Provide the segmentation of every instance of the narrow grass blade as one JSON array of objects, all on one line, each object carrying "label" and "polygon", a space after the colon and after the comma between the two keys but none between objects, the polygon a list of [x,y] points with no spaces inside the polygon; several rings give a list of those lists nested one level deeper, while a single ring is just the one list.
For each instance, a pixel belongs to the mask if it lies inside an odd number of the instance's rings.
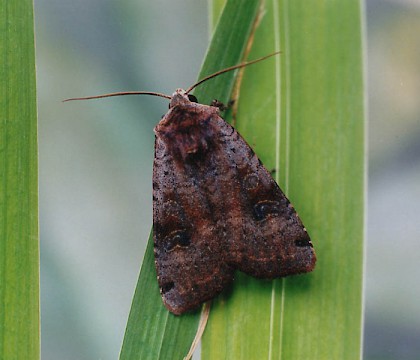
[{"label": "narrow grass blade", "polygon": [[230,293],[221,297],[214,304],[208,327],[203,339],[202,359],[358,359],[361,353],[362,315],[362,300],[365,170],[361,11],[359,0],[318,2],[266,0],[264,17],[256,35],[251,59],[278,50],[283,51],[280,56],[246,70],[240,94],[237,127],[267,167],[276,170],[275,176],[291,200],[311,235],[318,259],[314,273],[273,281],[260,281],[239,273]]},{"label": "narrow grass blade", "polygon": [[33,2],[28,0],[20,1],[2,1],[0,5],[0,177],[0,343],[0,358],[9,360],[18,359],[38,359],[40,350],[39,319],[39,251],[38,232],[37,133],[33,8]]},{"label": "narrow grass blade", "polygon": [[[121,352],[120,359],[181,359],[186,355],[193,340],[198,324],[200,312],[176,316],[169,313],[163,306],[157,284],[153,253],[153,242],[150,238],[144,259],[130,313]],[[256,0],[245,1],[237,0],[232,0],[227,2],[216,29],[199,77],[201,78],[223,68],[239,63],[248,39],[260,2]],[[209,103],[215,98],[224,101],[228,101],[234,81],[234,73],[232,72],[210,81],[196,89],[195,94],[201,103]],[[236,18],[231,15],[235,14]]]}]

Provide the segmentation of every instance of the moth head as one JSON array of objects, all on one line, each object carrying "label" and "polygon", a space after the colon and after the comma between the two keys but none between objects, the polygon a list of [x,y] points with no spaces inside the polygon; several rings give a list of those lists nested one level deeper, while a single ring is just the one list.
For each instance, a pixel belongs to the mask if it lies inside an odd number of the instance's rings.
[{"label": "moth head", "polygon": [[197,102],[197,98],[193,95],[188,93],[184,90],[180,88],[178,88],[172,95],[170,103],[169,108],[172,108],[179,105],[187,105],[191,103],[192,102]]}]

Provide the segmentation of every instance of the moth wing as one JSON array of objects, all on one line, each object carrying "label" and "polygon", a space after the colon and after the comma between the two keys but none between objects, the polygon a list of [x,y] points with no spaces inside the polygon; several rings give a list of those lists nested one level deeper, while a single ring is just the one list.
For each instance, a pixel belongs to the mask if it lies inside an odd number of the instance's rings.
[{"label": "moth wing", "polygon": [[[208,176],[209,167],[211,167],[203,157],[183,159],[178,150],[184,150],[192,145],[180,138],[183,132],[174,124],[175,130],[169,140],[157,133],[155,144],[155,156],[153,174],[153,210],[155,258],[159,286],[164,304],[172,313],[179,314],[191,310],[220,293],[233,279],[234,268],[225,261],[226,244],[218,226],[219,211],[215,216],[212,197],[212,187],[217,186],[213,181],[213,176]],[[173,109],[164,121],[175,124],[180,118],[195,123],[203,114],[192,109],[182,109]],[[189,132],[202,131],[202,126],[199,131],[191,125]],[[199,110],[202,105],[196,104]],[[205,153],[211,153],[209,148]]]},{"label": "moth wing", "polygon": [[223,147],[236,174],[229,196],[226,196],[225,214],[227,215],[226,221],[233,232],[228,236],[229,252],[228,262],[236,268],[250,275],[261,278],[274,278],[312,271],[316,261],[315,253],[309,236],[291,203],[284,194],[270,174],[250,147],[237,131],[219,117],[219,125],[222,130],[220,134],[231,134],[221,140]]}]

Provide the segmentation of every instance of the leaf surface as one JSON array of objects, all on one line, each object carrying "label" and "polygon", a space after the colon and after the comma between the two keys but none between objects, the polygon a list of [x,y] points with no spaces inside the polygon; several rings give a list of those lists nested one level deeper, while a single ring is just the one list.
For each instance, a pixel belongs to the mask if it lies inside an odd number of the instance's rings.
[{"label": "leaf surface", "polygon": [[18,359],[38,359],[40,355],[39,312],[39,252],[38,229],[38,179],[37,156],[37,125],[35,71],[33,10],[33,1],[23,0],[18,2],[10,1],[2,1],[0,5],[0,177],[0,343],[0,358],[9,360]]},{"label": "leaf surface", "polygon": [[273,281],[262,281],[238,273],[231,290],[220,296],[213,306],[208,327],[203,338],[202,359],[353,359],[360,358],[363,310],[362,303],[365,173],[365,136],[362,28],[362,12],[360,2],[352,0],[344,2],[272,1],[265,1],[265,14],[257,31],[249,60],[280,50],[282,54],[246,69],[240,93],[236,127],[252,147],[268,169],[275,169],[275,177],[297,210],[313,241],[318,260],[315,270],[311,273]]}]

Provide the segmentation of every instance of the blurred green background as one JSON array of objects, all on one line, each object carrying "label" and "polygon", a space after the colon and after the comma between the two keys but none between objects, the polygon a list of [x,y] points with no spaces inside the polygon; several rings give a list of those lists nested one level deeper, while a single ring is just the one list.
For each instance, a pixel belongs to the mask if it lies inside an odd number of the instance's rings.
[{"label": "blurred green background", "polygon": [[[168,104],[164,99],[149,97],[129,97],[83,102],[61,103],[64,98],[124,90],[152,90],[170,94],[178,87],[186,87],[195,81],[209,40],[208,2],[203,0],[157,1],[133,0],[48,1],[36,0],[35,5],[39,111],[40,171],[42,359],[115,359],[118,355],[145,246],[151,227],[151,176],[153,156],[153,128],[167,110]],[[415,0],[366,0],[366,36],[369,170],[368,183],[368,210],[365,303],[364,359],[418,359],[420,352],[420,287],[419,283],[420,193],[420,2]]]}]

